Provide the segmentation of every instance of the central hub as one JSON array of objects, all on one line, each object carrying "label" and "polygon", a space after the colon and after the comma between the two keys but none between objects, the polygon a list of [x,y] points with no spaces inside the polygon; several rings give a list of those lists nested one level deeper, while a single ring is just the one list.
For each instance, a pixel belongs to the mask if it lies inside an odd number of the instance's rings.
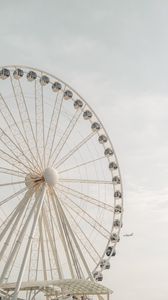
[{"label": "central hub", "polygon": [[53,168],[49,167],[45,169],[43,174],[44,178],[45,181],[48,185],[53,186],[57,183],[58,179],[58,174],[56,170]]}]

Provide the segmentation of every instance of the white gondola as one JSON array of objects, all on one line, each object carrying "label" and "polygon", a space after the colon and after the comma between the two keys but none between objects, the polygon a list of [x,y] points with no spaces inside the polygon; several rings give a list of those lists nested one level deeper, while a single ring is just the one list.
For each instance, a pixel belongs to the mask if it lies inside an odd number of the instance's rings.
[{"label": "white gondola", "polygon": [[117,220],[114,220],[113,226],[116,227],[120,227],[121,223],[120,224],[120,220],[116,219]]},{"label": "white gondola", "polygon": [[107,157],[109,157],[113,155],[113,150],[109,148],[107,148],[106,150],[105,148],[104,155]]},{"label": "white gondola", "polygon": [[104,135],[100,135],[98,139],[99,143],[102,144],[107,142],[107,137]]},{"label": "white gondola", "polygon": [[52,84],[52,88],[53,92],[59,92],[62,88],[62,87],[61,83],[57,82],[55,82]]},{"label": "white gondola", "polygon": [[107,246],[109,247],[106,249],[106,254],[108,257],[111,256],[115,256],[116,254],[115,248],[111,246]]},{"label": "white gondola", "polygon": [[40,84],[43,86],[47,85],[49,82],[49,77],[45,75],[44,75],[42,76],[41,76],[40,80]]},{"label": "white gondola", "polygon": [[107,260],[103,259],[100,263],[100,266],[101,268],[107,270],[105,269],[110,269],[110,264],[109,260]]},{"label": "white gondola", "polygon": [[29,71],[27,74],[27,80],[31,82],[32,81],[34,81],[37,77],[37,76],[36,72],[32,71]]},{"label": "white gondola", "polygon": [[94,273],[93,276],[96,281],[102,281],[103,279],[103,274],[99,271],[98,271]]},{"label": "white gondola", "polygon": [[13,77],[17,80],[23,77],[24,73],[23,70],[18,68],[19,69],[14,70],[13,75]]},{"label": "white gondola", "polygon": [[116,184],[120,184],[121,181],[119,177],[118,176],[114,176],[112,180],[113,183]]},{"label": "white gondola", "polygon": [[121,198],[122,196],[121,192],[119,191],[115,191],[114,196],[116,198]]},{"label": "white gondola", "polygon": [[116,163],[114,162],[110,162],[109,166],[109,170],[110,169],[116,170],[118,167]]},{"label": "white gondola", "polygon": [[4,68],[0,70],[0,79],[4,80],[8,78],[10,75],[10,71],[8,69]]},{"label": "white gondola", "polygon": [[111,237],[110,238],[111,241],[114,242],[119,242],[120,241],[120,237],[115,233],[112,233]]},{"label": "white gondola", "polygon": [[97,131],[101,129],[99,128],[101,128],[99,123],[95,122],[91,125],[91,129],[94,131]]},{"label": "white gondola", "polygon": [[116,205],[114,209],[115,213],[121,213],[122,211],[122,207],[120,205]]},{"label": "white gondola", "polygon": [[66,90],[64,93],[64,99],[67,100],[71,99],[73,95],[73,94],[70,90]]},{"label": "white gondola", "polygon": [[75,109],[79,109],[83,107],[83,102],[79,99],[78,99],[74,101],[74,107]]},{"label": "white gondola", "polygon": [[86,110],[85,112],[84,110],[83,117],[86,121],[87,120],[92,118],[92,112],[88,110]]}]

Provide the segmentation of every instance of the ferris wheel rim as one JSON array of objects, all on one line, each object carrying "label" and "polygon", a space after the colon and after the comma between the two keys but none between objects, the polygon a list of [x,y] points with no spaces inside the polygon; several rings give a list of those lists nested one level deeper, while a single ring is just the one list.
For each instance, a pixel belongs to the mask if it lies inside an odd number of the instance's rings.
[{"label": "ferris wheel rim", "polygon": [[[45,71],[43,71],[37,68],[33,68],[28,66],[16,65],[6,65],[2,67],[5,68],[22,68],[27,70],[33,70],[43,74],[45,74],[57,80],[62,83],[68,88],[74,92],[86,105],[94,114],[94,117],[95,115],[97,121],[101,124],[103,131],[108,139],[108,141],[111,147],[111,149],[113,149],[115,160],[116,161],[118,166],[118,170],[119,176],[121,181],[120,184],[122,195],[121,202],[123,207],[123,188],[121,174],[119,166],[118,161],[114,148],[107,132],[103,124],[97,115],[91,107],[86,101],[86,100],[77,93],[71,86],[62,80],[55,76]],[[105,249],[104,252],[101,257],[101,261],[104,257],[106,252],[106,249],[110,243],[110,236],[108,241]],[[100,264],[100,260],[95,267],[93,271],[93,274]],[[120,216],[120,219],[122,223],[123,208]],[[111,234],[113,230],[113,222],[110,234],[111,236]],[[118,231],[118,237],[121,229],[121,225]],[[117,240],[114,244],[114,250],[117,243]],[[115,212],[113,212],[113,220],[115,216]],[[107,259],[108,260],[110,259],[110,255]],[[104,149],[106,148],[104,144]],[[111,161],[107,158],[109,162]],[[115,191],[115,186],[114,189]],[[99,136],[99,133],[98,134]]]}]

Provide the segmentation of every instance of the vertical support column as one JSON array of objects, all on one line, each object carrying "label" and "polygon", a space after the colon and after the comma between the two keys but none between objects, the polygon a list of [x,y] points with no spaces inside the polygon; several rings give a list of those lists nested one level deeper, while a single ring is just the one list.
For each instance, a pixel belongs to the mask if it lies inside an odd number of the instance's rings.
[{"label": "vertical support column", "polygon": [[46,190],[45,185],[45,183],[42,187],[41,191],[40,191],[38,199],[38,203],[36,209],[35,215],[33,223],[29,237],[27,245],[22,262],[19,274],[18,276],[16,285],[15,290],[13,295],[12,300],[17,300],[17,299],[21,284],[24,272],[28,257],[29,252],[32,244],[32,241],[36,228],[39,218],[41,210],[43,203]]}]

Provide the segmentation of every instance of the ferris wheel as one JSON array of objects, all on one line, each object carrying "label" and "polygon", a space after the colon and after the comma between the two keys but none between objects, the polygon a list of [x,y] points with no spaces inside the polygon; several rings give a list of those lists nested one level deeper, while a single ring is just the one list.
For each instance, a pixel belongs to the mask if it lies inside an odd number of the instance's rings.
[{"label": "ferris wheel", "polygon": [[120,239],[120,230],[122,226],[123,203],[122,198],[122,184],[118,161],[109,137],[102,123],[90,106],[73,88],[63,81],[56,77],[38,69],[22,66],[6,66],[0,69],[0,201],[0,295],[6,299],[37,299],[40,291],[44,292],[46,299],[65,298],[69,296],[78,297],[78,295],[94,294],[92,290],[100,291],[96,294],[104,294],[99,281],[103,281],[103,272],[107,272],[116,254],[116,246]]}]

